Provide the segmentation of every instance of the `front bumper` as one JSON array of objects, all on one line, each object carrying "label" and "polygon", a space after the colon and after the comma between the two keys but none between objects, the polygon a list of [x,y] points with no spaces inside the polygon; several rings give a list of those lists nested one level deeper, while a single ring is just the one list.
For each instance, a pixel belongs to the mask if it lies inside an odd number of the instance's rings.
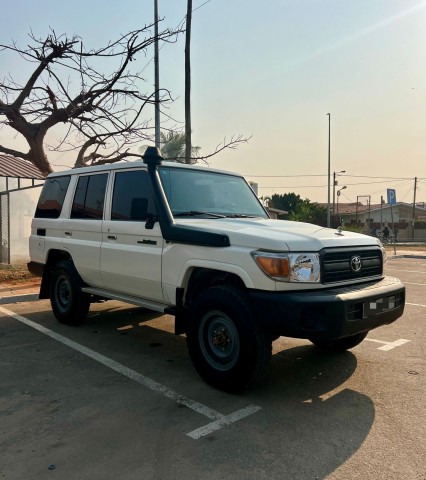
[{"label": "front bumper", "polygon": [[250,290],[251,304],[259,323],[268,331],[275,335],[316,340],[332,340],[345,337],[376,328],[393,322],[403,314],[405,302],[405,287],[399,279],[391,277],[386,277],[376,282],[318,291],[278,292],[270,292],[255,290]]}]

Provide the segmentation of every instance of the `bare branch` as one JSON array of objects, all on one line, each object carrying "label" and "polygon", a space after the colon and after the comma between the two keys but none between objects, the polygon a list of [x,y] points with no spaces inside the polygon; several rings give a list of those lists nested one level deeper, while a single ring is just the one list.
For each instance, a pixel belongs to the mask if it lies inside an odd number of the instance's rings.
[{"label": "bare branch", "polygon": [[[191,158],[192,162],[197,163],[195,162],[201,161],[208,164],[207,160],[212,157],[216,155],[226,149],[235,149],[242,144],[248,143],[253,136],[247,138],[240,135],[237,136],[232,136],[228,142],[225,137],[222,143],[218,144],[213,152],[209,154],[201,156],[192,156]],[[184,155],[183,157],[177,157],[176,160],[181,163],[186,163],[187,159]]]},{"label": "bare branch", "polygon": [[[182,31],[181,27],[176,30],[165,29],[155,37],[152,33],[154,22],[141,28],[119,36],[101,48],[86,49],[82,40],[75,36],[57,35],[53,29],[46,38],[37,38],[30,32],[31,45],[21,49],[16,43],[0,46],[0,53],[7,51],[20,55],[22,59],[35,65],[26,82],[17,82],[9,74],[0,80],[0,128],[10,128],[22,135],[28,143],[29,150],[26,154],[9,147],[0,146],[0,150],[29,160],[45,174],[50,173],[51,167],[45,151],[76,152],[75,166],[97,165],[140,156],[140,153],[131,153],[130,148],[141,142],[152,142],[153,130],[150,120],[152,113],[144,114],[155,102],[155,94],[159,92],[162,112],[173,100],[171,94],[166,88],[154,93],[149,85],[147,92],[140,90],[146,83],[141,73],[145,70],[134,61],[138,55],[146,54],[148,48],[156,41],[173,43]],[[227,148],[233,148],[249,140],[238,136],[217,146],[215,152],[202,156],[193,156],[192,161],[204,161]],[[164,111],[163,129],[170,129],[170,123],[180,124]],[[58,139],[52,140],[53,131],[59,131]],[[52,132],[49,136],[49,145],[45,144],[47,132]]]},{"label": "bare branch", "polygon": [[0,152],[16,157],[21,158],[26,160],[30,160],[28,153],[23,153],[23,152],[8,148],[1,145],[0,146]]}]

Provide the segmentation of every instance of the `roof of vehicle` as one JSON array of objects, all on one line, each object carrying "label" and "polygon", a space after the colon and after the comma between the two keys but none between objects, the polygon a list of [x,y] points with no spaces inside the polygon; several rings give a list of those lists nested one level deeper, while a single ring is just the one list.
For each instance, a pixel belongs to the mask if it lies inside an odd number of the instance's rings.
[{"label": "roof of vehicle", "polygon": [[[146,169],[147,165],[141,160],[126,162],[125,161],[117,162],[112,164],[86,167],[64,170],[52,173],[47,178],[69,175],[74,175],[98,172],[105,172],[109,171],[133,168],[137,167]],[[223,170],[215,169],[197,164],[192,165],[179,163],[180,162],[163,161],[161,166],[183,169],[200,170],[213,173],[218,173],[232,175],[241,177],[242,175],[232,172]]]}]

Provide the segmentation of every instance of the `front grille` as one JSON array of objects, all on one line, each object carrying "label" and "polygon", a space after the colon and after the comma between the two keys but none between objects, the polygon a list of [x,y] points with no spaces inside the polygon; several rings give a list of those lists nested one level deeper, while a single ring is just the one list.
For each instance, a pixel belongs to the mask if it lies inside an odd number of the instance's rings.
[{"label": "front grille", "polygon": [[[375,248],[361,247],[356,249],[326,249],[321,252],[322,274],[322,283],[325,284],[339,282],[345,282],[360,279],[366,279],[373,277],[381,276],[383,271],[383,261],[382,252],[379,247]],[[361,264],[358,272],[350,265],[357,262],[356,256],[360,258]]]}]

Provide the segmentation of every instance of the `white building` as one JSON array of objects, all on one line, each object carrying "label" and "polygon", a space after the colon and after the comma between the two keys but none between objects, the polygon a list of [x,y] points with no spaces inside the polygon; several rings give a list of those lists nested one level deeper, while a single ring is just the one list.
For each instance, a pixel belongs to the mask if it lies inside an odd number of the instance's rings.
[{"label": "white building", "polygon": [[[426,209],[424,204],[417,204],[413,213],[413,205],[408,203],[399,202],[392,206],[385,204],[366,205],[359,203],[340,203],[337,215],[341,222],[342,226],[358,225],[363,227],[363,233],[371,233],[374,228],[380,231],[386,223],[392,231],[392,227],[398,230],[398,240],[410,239],[426,241]],[[414,236],[413,233],[413,222],[414,224]]]}]

